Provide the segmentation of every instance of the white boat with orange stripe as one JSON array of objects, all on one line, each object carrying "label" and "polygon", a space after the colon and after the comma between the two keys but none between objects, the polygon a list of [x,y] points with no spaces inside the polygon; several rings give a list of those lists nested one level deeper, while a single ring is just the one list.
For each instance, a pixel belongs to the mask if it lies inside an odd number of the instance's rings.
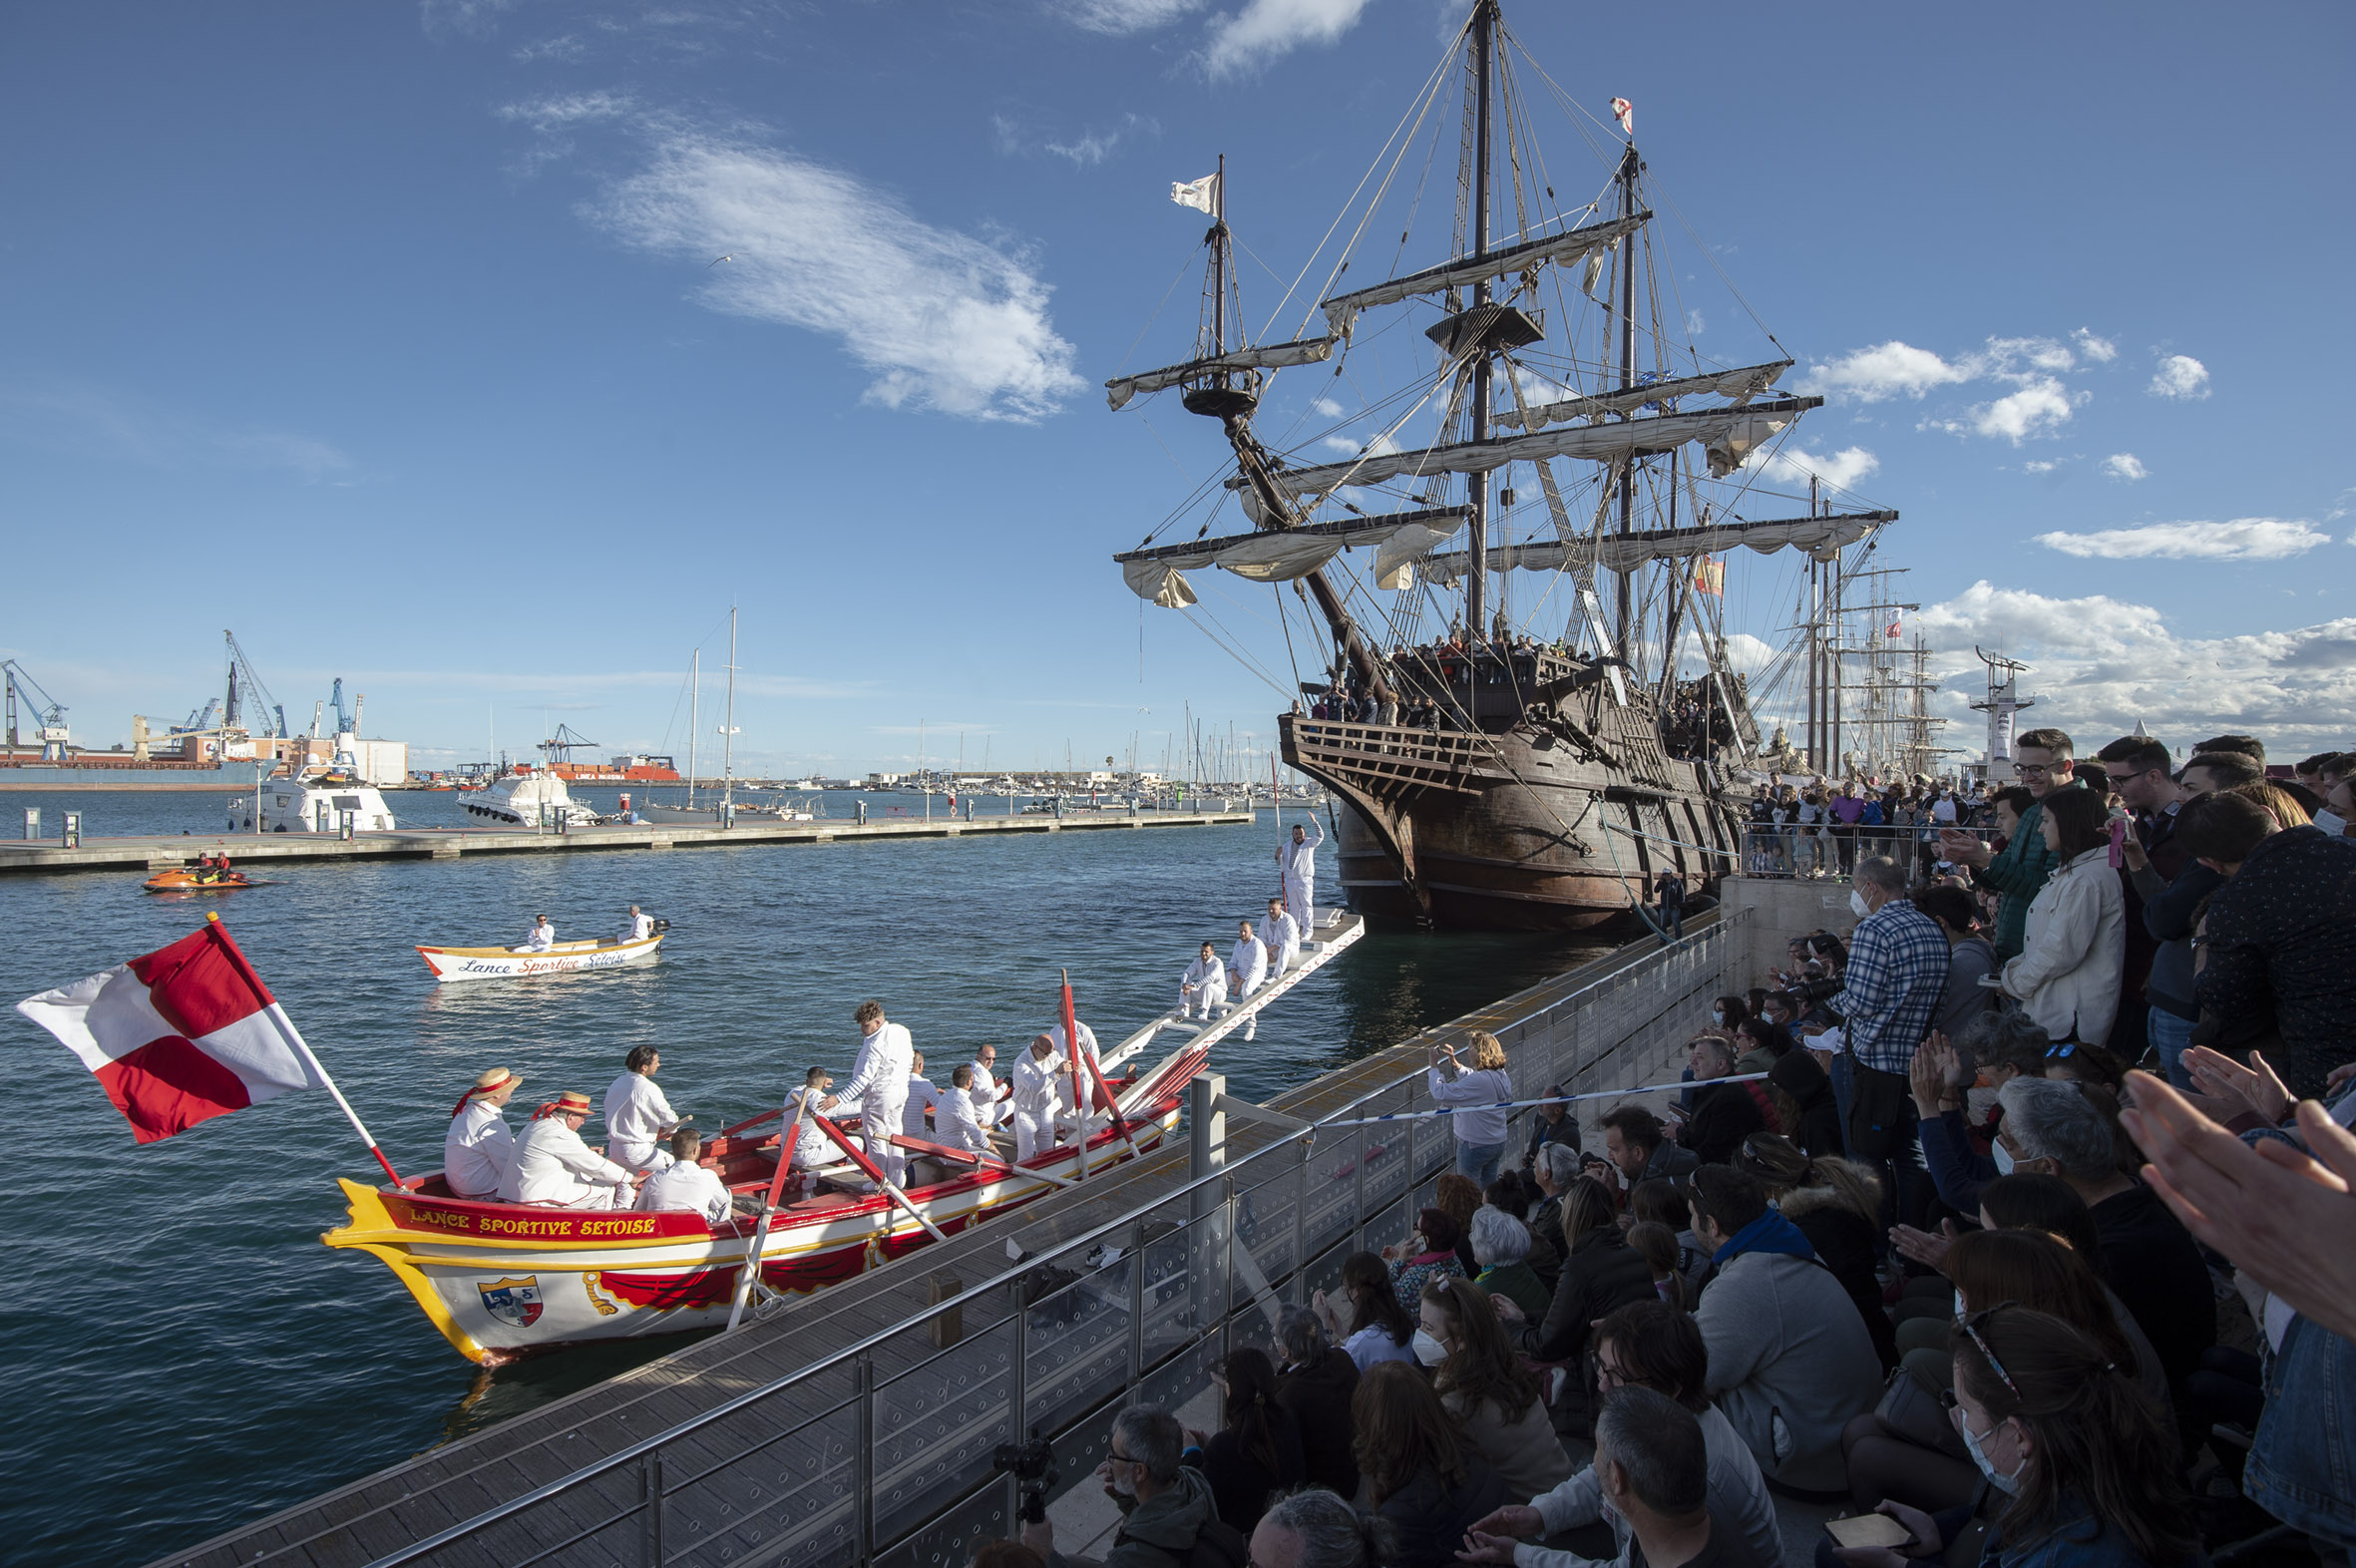
[{"label": "white boat with orange stripe", "polygon": [[651,962],[655,957],[665,934],[660,930],[642,939],[602,943],[592,940],[557,943],[544,950],[516,950],[504,948],[417,947],[416,951],[439,980],[447,981],[509,978],[611,969]]},{"label": "white boat with orange stripe", "polygon": [[[910,1136],[892,1140],[909,1158],[909,1186],[893,1188],[857,1143],[857,1118],[813,1118],[841,1156],[795,1201],[780,1204],[781,1110],[750,1118],[705,1144],[702,1158],[730,1189],[762,1207],[714,1226],[689,1211],[589,1211],[466,1200],[452,1195],[440,1174],[374,1186],[343,1180],[350,1221],[320,1238],[329,1246],[365,1251],[384,1262],[457,1351],[492,1366],[531,1352],[585,1342],[715,1329],[764,1304],[829,1286],[1159,1147],[1176,1130],[1188,1089],[1219,1041],[1356,942],[1365,928],[1347,915],[1319,932],[1293,969],[1206,1023],[1162,1014],[1088,1065],[1084,1114],[1067,1112],[1058,1122],[1059,1142],[1017,1163],[1004,1147],[980,1155]],[[1183,1042],[1151,1066],[1139,1066],[1166,1033]]]}]

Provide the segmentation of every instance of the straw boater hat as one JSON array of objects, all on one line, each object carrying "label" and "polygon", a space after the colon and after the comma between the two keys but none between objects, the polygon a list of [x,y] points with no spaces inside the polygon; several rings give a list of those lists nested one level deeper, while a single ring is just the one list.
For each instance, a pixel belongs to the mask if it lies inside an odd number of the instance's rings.
[{"label": "straw boater hat", "polygon": [[557,1114],[589,1114],[591,1109],[591,1102],[589,1096],[578,1091],[565,1091],[554,1101]]},{"label": "straw boater hat", "polygon": [[520,1080],[518,1074],[503,1066],[489,1069],[482,1073],[475,1082],[475,1090],[479,1093],[492,1092]]}]

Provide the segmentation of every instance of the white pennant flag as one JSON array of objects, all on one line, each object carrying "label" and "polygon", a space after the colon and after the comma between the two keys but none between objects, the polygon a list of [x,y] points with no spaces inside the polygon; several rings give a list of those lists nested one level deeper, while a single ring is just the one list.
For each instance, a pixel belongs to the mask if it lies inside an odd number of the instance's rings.
[{"label": "white pennant flag", "polygon": [[1617,121],[1624,134],[1632,136],[1632,104],[1628,100],[1615,97],[1610,102],[1612,114]]},{"label": "white pennant flag", "polygon": [[1171,198],[1175,203],[1195,208],[1206,213],[1215,213],[1216,199],[1219,177],[1215,174],[1187,183],[1173,183],[1171,187]]}]

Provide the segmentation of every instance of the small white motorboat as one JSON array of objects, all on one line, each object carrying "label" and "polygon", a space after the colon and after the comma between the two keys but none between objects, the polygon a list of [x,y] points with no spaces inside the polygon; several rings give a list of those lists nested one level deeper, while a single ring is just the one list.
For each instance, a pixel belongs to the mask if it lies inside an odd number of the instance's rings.
[{"label": "small white motorboat", "polygon": [[653,960],[665,934],[659,927],[654,933],[640,940],[603,943],[593,940],[557,943],[545,950],[522,951],[499,947],[475,948],[418,946],[416,950],[438,979],[447,981],[604,970],[645,963]]}]

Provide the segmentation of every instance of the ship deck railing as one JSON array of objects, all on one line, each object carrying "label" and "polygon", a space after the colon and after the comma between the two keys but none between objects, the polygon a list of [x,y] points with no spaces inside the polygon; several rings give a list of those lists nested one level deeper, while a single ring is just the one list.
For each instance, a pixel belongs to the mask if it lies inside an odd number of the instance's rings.
[{"label": "ship deck railing", "polygon": [[[1050,1436],[1065,1489],[1082,1487],[1103,1455],[1111,1412],[1133,1401],[1178,1408],[1204,1392],[1212,1366],[1234,1347],[1271,1344],[1277,1309],[1338,1288],[1344,1258],[1399,1240],[1455,1151],[1450,1117],[1434,1113],[1424,1082],[1427,1046],[1479,1027],[1503,1039],[1518,1092],[1600,1090],[1670,1079],[1694,1018],[1734,982],[1748,913],[1699,918],[1680,943],[1640,942],[1254,1107],[1207,1075],[1193,1086],[1186,1149],[1158,1153],[756,1323],[167,1560],[175,1568],[429,1564],[516,1568],[543,1563],[916,1568],[964,1562],[982,1541],[1015,1533],[1018,1487],[992,1463],[997,1445]],[[693,1401],[702,1406],[647,1433],[640,1417]],[[1302,1129],[1399,1112],[1397,1121]]]}]

